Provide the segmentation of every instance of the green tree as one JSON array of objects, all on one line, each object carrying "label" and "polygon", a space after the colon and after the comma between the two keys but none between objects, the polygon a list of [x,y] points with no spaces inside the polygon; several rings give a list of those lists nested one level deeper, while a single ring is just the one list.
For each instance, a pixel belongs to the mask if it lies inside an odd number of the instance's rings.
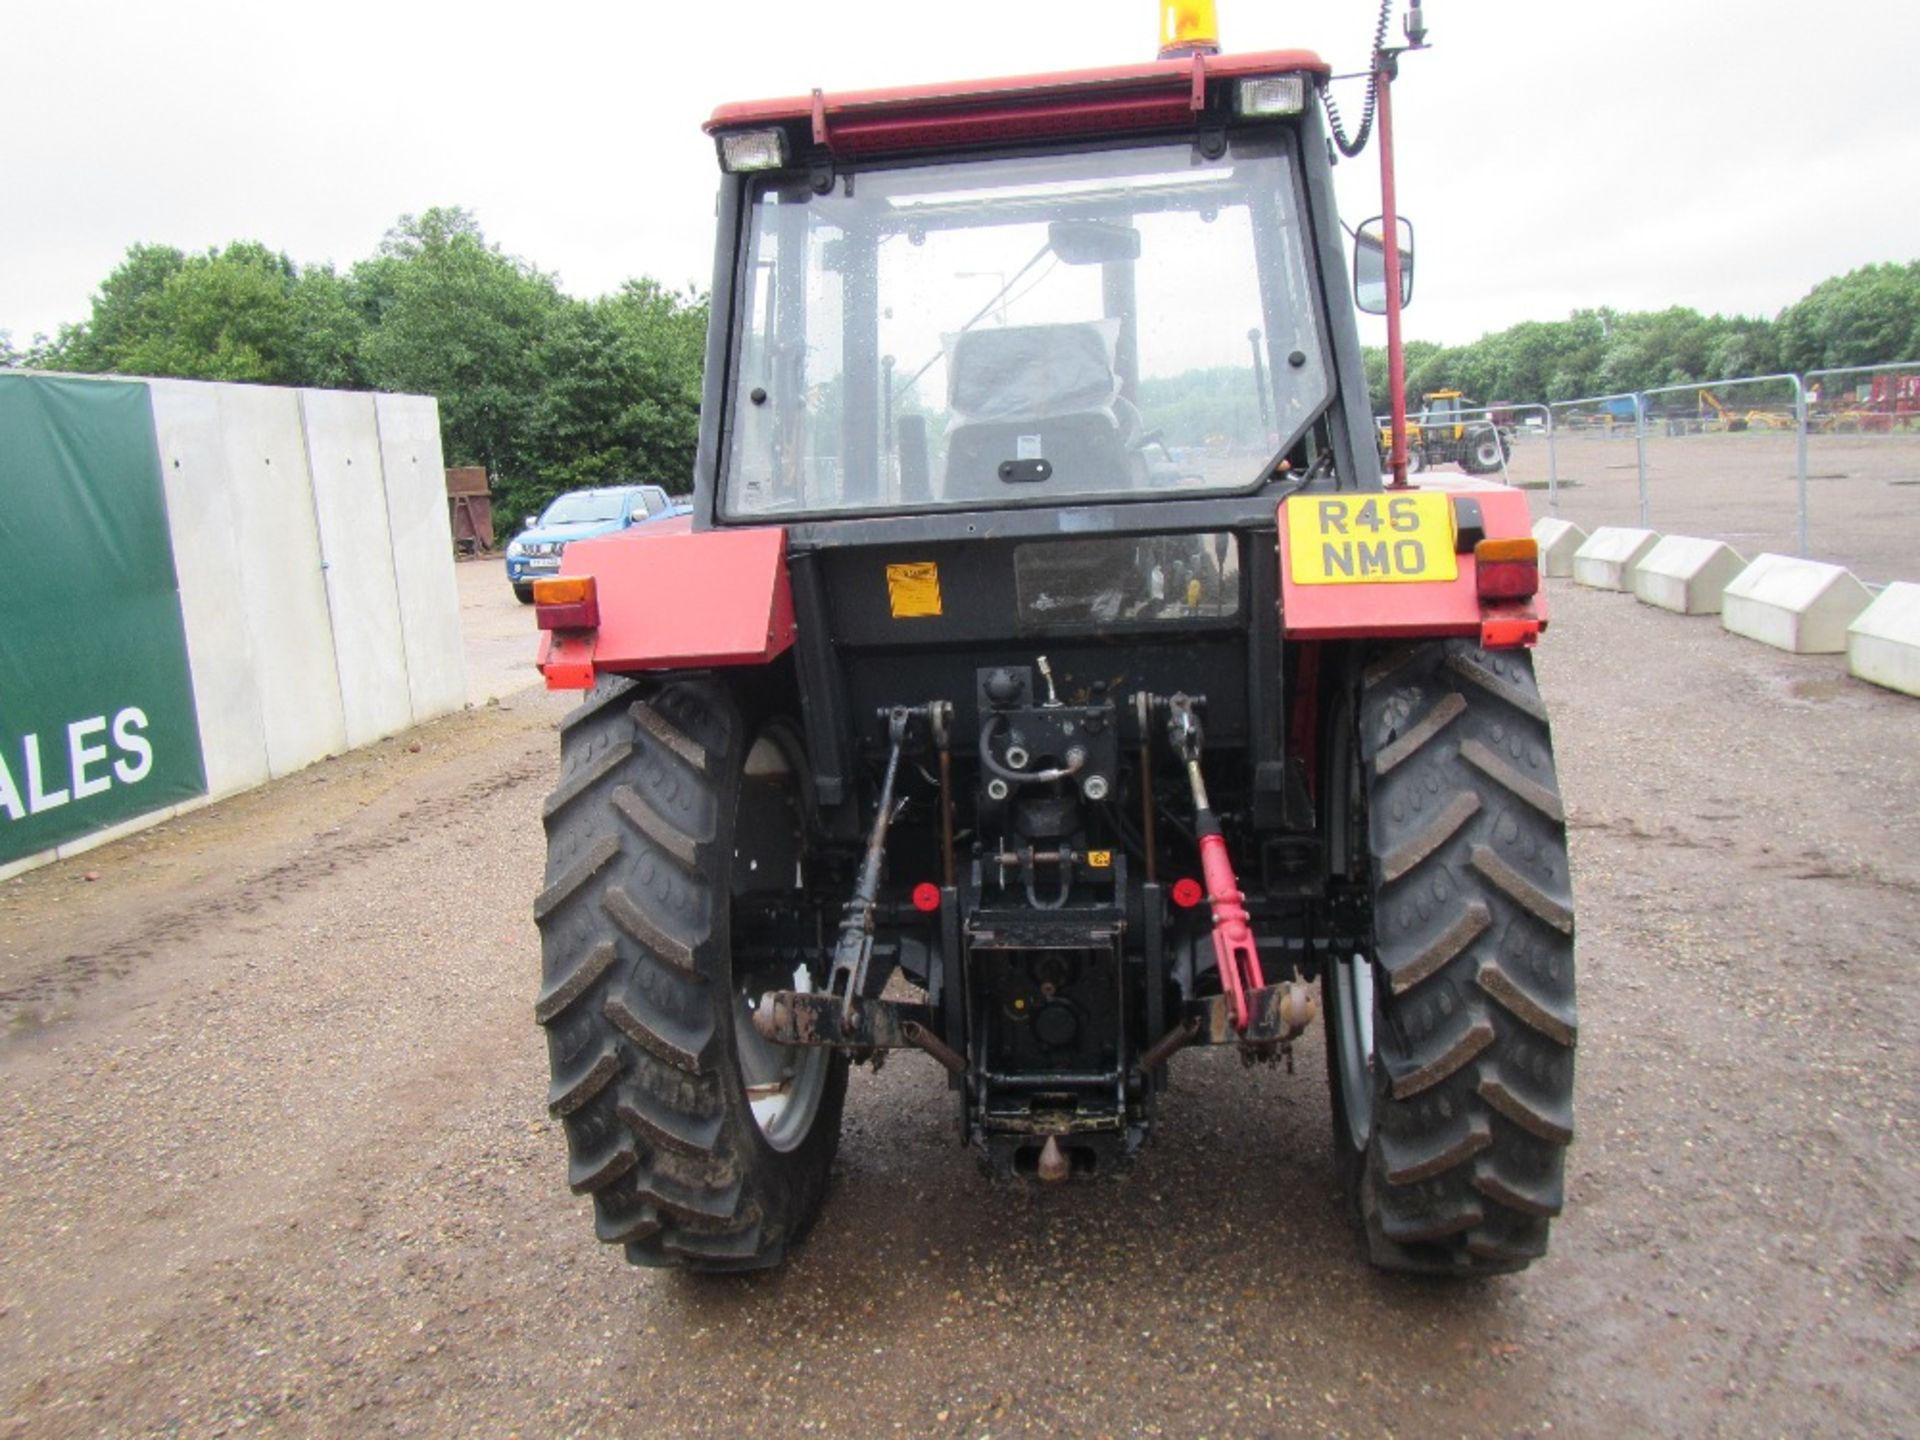
[{"label": "green tree", "polygon": [[512,513],[533,509],[563,490],[619,481],[651,482],[680,493],[690,489],[697,438],[707,307],[703,297],[670,293],[651,280],[636,280],[613,295],[590,301],[569,301],[558,311],[534,354],[533,371],[539,392],[528,425],[526,474],[511,479]]},{"label": "green tree", "polygon": [[168,247],[136,245],[100,288],[87,324],[68,328],[45,356],[49,363],[75,370],[292,385],[351,385],[359,381],[357,316],[335,294],[340,284],[328,269],[301,274],[286,256],[253,242],[238,242],[191,257]]},{"label": "green tree", "polygon": [[1778,317],[1781,361],[1795,371],[1891,363],[1920,358],[1920,260],[1903,264],[1873,264],[1823,282]]},{"label": "green tree", "polygon": [[118,267],[110,273],[92,299],[89,320],[62,328],[49,353],[55,367],[89,373],[115,370],[118,355],[150,334],[155,323],[153,316],[168,282],[186,266],[185,253],[171,246],[134,244]]},{"label": "green tree", "polygon": [[[1388,412],[1391,401],[1387,369],[1387,353],[1384,347],[1367,347],[1362,351],[1369,389],[1369,401],[1373,414],[1382,415]],[[1411,377],[1443,347],[1429,341],[1406,341],[1403,348],[1406,373]],[[1417,408],[1418,393],[1409,385],[1409,392]]]},{"label": "green tree", "polygon": [[299,384],[324,388],[349,389],[368,388],[370,382],[363,353],[368,327],[349,282],[329,266],[309,267],[300,273],[291,292],[292,315],[295,328],[294,354]]},{"label": "green tree", "polygon": [[1716,379],[1779,372],[1782,368],[1778,333],[1775,326],[1767,320],[1736,319],[1723,322],[1708,351],[1706,374],[1697,378]]},{"label": "green tree", "polygon": [[294,364],[297,342],[291,298],[296,271],[287,257],[253,243],[237,242],[221,252],[188,258],[165,283],[146,312],[147,329],[129,336],[111,352],[111,369],[121,372],[213,380],[289,384],[300,381]]},{"label": "green tree", "polygon": [[[1421,395],[1440,389],[1456,389],[1483,403],[1545,403],[1774,371],[1780,367],[1779,340],[1773,323],[1760,318],[1705,316],[1681,306],[1658,312],[1620,312],[1604,307],[1575,312],[1565,320],[1521,323],[1462,346],[1448,347],[1409,341],[1407,347],[1408,392],[1416,409]],[[1366,360],[1372,403],[1379,414],[1387,405],[1384,351],[1368,350]]]},{"label": "green tree", "polygon": [[439,399],[446,461],[451,465],[478,464],[506,483],[527,475],[530,424],[537,400],[535,354],[565,304],[552,278],[487,242],[473,216],[461,209],[431,209],[418,216],[404,216],[384,240],[377,256],[356,266],[351,275],[355,304],[368,328],[361,350],[368,380],[377,388],[434,395]]}]

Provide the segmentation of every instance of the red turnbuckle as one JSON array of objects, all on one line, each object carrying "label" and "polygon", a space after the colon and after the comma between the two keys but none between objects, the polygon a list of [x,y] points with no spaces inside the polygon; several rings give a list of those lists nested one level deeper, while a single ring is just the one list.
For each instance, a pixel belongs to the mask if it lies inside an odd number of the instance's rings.
[{"label": "red turnbuckle", "polygon": [[1210,808],[1201,769],[1202,726],[1197,712],[1205,699],[1178,694],[1164,702],[1168,712],[1168,738],[1184,763],[1192,793],[1195,812],[1195,825],[1204,880],[1214,919],[1213,940],[1220,983],[1230,1005],[1235,1029],[1245,1034],[1251,1021],[1250,994],[1265,984],[1241,890],[1228,855],[1226,844]]},{"label": "red turnbuckle", "polygon": [[1213,941],[1219,977],[1231,1005],[1236,1028],[1244,1033],[1250,1021],[1249,992],[1264,988],[1264,978],[1240,889],[1221,833],[1203,830],[1199,840],[1202,869],[1214,919]]}]

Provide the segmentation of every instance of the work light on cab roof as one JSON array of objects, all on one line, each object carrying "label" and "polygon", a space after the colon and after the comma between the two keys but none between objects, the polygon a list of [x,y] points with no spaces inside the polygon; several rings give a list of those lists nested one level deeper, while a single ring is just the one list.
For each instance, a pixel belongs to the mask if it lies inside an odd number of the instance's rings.
[{"label": "work light on cab roof", "polygon": [[719,137],[723,168],[731,174],[779,169],[786,164],[786,148],[784,132],[778,129],[763,129],[726,134]]},{"label": "work light on cab roof", "polygon": [[[548,685],[588,692],[561,727],[562,780],[547,803],[540,998],[573,1191],[592,1196],[596,1233],[640,1264],[734,1271],[778,1264],[813,1222],[829,1189],[850,1067],[905,1050],[943,1070],[960,1135],[995,1176],[1059,1182],[1134,1163],[1187,1047],[1232,1046],[1247,1063],[1283,1062],[1324,1013],[1335,1161],[1366,1255],[1386,1269],[1468,1277],[1519,1269],[1544,1252],[1573,1129],[1574,915],[1550,731],[1528,654],[1548,619],[1526,495],[1470,472],[1387,485],[1353,307],[1382,307],[1394,356],[1413,255],[1391,189],[1391,73],[1425,33],[1416,4],[1399,50],[1381,12],[1361,125],[1345,133],[1322,58],[1303,49],[1223,54],[1213,0],[1158,0],[1157,58],[1044,73],[725,103],[706,122],[723,166],[692,512],[683,527],[573,542],[535,597]],[[1238,1158],[1194,1186],[1194,1216],[1225,1212],[1254,1249],[1303,1241],[1274,1169],[1237,1195]],[[1348,230],[1334,208],[1333,153],[1356,155],[1380,137],[1383,217]],[[1404,455],[1404,385],[1388,448]]]}]

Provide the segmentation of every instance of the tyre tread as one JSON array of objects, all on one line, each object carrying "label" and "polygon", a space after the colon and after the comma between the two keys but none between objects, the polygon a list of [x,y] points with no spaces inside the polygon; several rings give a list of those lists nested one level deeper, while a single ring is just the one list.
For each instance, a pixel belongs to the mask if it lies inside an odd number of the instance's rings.
[{"label": "tyre tread", "polygon": [[618,959],[618,950],[610,941],[602,941],[591,949],[559,980],[544,988],[536,1001],[534,1012],[536,1023],[546,1025],[568,1008],[591,988]]},{"label": "tyre tread", "polygon": [[1572,1073],[1577,1031],[1573,994],[1574,915],[1566,866],[1565,810],[1555,779],[1547,714],[1525,653],[1483,651],[1466,641],[1398,644],[1359,668],[1357,767],[1364,778],[1374,894],[1377,1058],[1373,1138],[1362,1152],[1347,1142],[1349,1177],[1375,1263],[1390,1270],[1470,1276],[1512,1272],[1544,1254],[1550,1220],[1564,1209],[1564,1152],[1572,1137]]},{"label": "tyre tread", "polygon": [[607,682],[561,722],[562,778],[542,808],[549,842],[547,880],[534,906],[543,942],[544,980],[533,1008],[548,1037],[552,1076],[548,1105],[568,1134],[568,1187],[593,1199],[595,1234],[638,1265],[703,1270],[751,1270],[778,1263],[809,1222],[824,1190],[845,1087],[845,1063],[831,1072],[816,1124],[827,1129],[821,1144],[808,1143],[809,1184],[775,1178],[732,1066],[732,987],[723,946],[730,854],[719,853],[715,818],[732,800],[746,727],[728,692],[702,676]]}]

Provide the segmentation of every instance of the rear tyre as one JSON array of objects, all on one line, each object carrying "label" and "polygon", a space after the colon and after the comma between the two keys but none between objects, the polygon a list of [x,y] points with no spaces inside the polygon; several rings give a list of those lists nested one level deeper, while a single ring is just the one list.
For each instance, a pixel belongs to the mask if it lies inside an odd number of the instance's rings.
[{"label": "rear tyre", "polygon": [[1332,853],[1368,883],[1373,902],[1373,950],[1329,965],[1323,984],[1337,1155],[1374,1264],[1389,1270],[1476,1276],[1518,1270],[1546,1252],[1550,1219],[1562,1209],[1564,1156],[1571,1139],[1574,1044],[1574,922],[1564,822],[1546,714],[1525,652],[1487,652],[1460,640],[1401,647],[1377,657],[1362,676],[1356,707],[1334,725],[1330,774],[1353,802],[1330,813]]},{"label": "rear tyre", "polygon": [[818,1215],[837,1143],[847,1076],[846,1059],[823,1049],[786,1049],[764,1043],[750,1025],[749,1002],[768,988],[806,987],[805,971],[746,959],[779,951],[767,938],[804,878],[808,778],[800,744],[782,721],[753,730],[725,687],[697,678],[647,682],[605,681],[562,724],[562,779],[544,806],[549,848],[545,887],[534,907],[542,938],[543,986],[534,1014],[547,1031],[552,1079],[548,1106],[567,1131],[573,1191],[592,1196],[598,1238],[622,1246],[633,1264],[704,1270],[754,1269],[778,1264]]},{"label": "rear tyre", "polygon": [[1476,436],[1471,445],[1469,469],[1475,473],[1490,473],[1501,468],[1505,459],[1505,453],[1498,433],[1490,430]]}]

